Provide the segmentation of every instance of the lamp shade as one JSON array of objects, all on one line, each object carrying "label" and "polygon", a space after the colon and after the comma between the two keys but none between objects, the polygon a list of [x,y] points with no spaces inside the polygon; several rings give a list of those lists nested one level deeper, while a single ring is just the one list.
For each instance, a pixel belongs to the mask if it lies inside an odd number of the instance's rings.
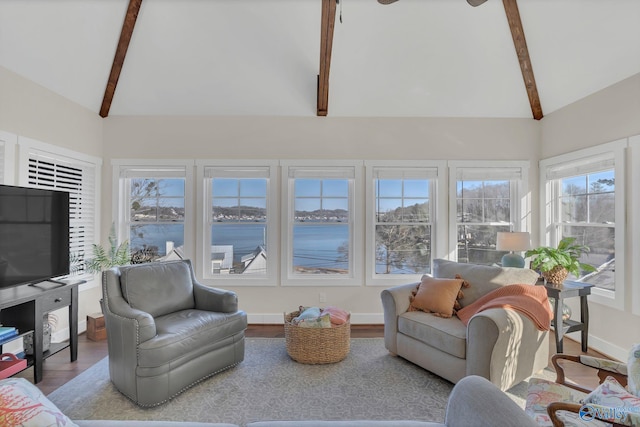
[{"label": "lamp shade", "polygon": [[513,253],[513,251],[524,251],[530,249],[530,234],[527,232],[497,232],[496,250],[501,251],[512,251],[503,256],[501,262],[503,267],[514,267],[523,268],[525,263],[524,258],[518,254]]},{"label": "lamp shade", "polygon": [[501,251],[524,251],[530,249],[530,232],[498,232],[497,235],[496,250]]}]

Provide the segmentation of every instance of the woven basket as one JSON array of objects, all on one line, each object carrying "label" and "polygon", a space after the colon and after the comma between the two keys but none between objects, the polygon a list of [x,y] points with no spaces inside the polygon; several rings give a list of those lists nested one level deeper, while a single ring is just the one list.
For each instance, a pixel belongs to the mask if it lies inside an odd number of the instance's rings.
[{"label": "woven basket", "polygon": [[328,328],[305,328],[292,324],[291,320],[299,315],[299,310],[285,315],[284,322],[284,327],[287,352],[292,359],[300,363],[309,364],[325,364],[338,362],[344,359],[348,354],[350,350],[350,323],[348,320],[345,324]]}]

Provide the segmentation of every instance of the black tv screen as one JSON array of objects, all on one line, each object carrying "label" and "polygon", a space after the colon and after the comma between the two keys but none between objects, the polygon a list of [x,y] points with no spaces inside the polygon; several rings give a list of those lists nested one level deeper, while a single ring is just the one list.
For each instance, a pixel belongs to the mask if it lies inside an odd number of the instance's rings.
[{"label": "black tv screen", "polygon": [[0,289],[23,284],[41,282],[52,278],[69,274],[69,192],[0,185]]}]

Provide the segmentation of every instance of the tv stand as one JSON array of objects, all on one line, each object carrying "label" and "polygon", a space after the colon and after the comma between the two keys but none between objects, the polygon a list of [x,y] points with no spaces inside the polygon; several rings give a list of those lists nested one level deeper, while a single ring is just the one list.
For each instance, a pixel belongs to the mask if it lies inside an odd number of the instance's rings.
[{"label": "tv stand", "polygon": [[[43,363],[46,358],[68,347],[70,351],[70,362],[77,361],[78,333],[78,287],[80,281],[67,283],[59,282],[53,288],[24,285],[0,290],[0,323],[6,326],[15,326],[21,334],[31,331],[33,332],[33,355],[27,356],[27,367],[33,366],[34,383],[38,383],[42,379],[43,373]],[[69,326],[70,338],[68,342],[58,343],[52,343],[48,351],[43,352],[43,314],[65,307],[69,307]]]}]

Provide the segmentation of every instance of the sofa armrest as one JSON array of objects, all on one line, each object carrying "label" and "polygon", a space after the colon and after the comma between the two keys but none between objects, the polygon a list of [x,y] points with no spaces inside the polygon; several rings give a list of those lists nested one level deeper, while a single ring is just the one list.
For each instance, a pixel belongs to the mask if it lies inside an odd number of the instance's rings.
[{"label": "sofa armrest", "polygon": [[467,375],[477,375],[487,378],[500,389],[505,390],[541,369],[548,363],[548,332],[538,330],[533,321],[523,314],[517,311],[503,308],[493,308],[478,313],[470,319],[467,329],[467,355],[474,355],[467,358]]},{"label": "sofa armrest", "polygon": [[446,427],[460,427],[472,425],[499,427],[509,427],[513,426],[526,427],[538,426],[530,416],[507,395],[486,379],[478,376],[467,376],[457,383],[449,397],[445,418]]},{"label": "sofa armrest", "polygon": [[410,303],[410,297],[413,291],[419,283],[413,283],[393,287],[382,291],[381,296],[384,313],[384,336],[385,346],[392,354],[397,354],[397,338],[398,316],[404,313],[408,310]]},{"label": "sofa armrest", "polygon": [[237,294],[232,291],[206,286],[198,282],[193,282],[194,287],[195,307],[197,309],[215,312],[230,313],[238,311],[238,301]]}]

